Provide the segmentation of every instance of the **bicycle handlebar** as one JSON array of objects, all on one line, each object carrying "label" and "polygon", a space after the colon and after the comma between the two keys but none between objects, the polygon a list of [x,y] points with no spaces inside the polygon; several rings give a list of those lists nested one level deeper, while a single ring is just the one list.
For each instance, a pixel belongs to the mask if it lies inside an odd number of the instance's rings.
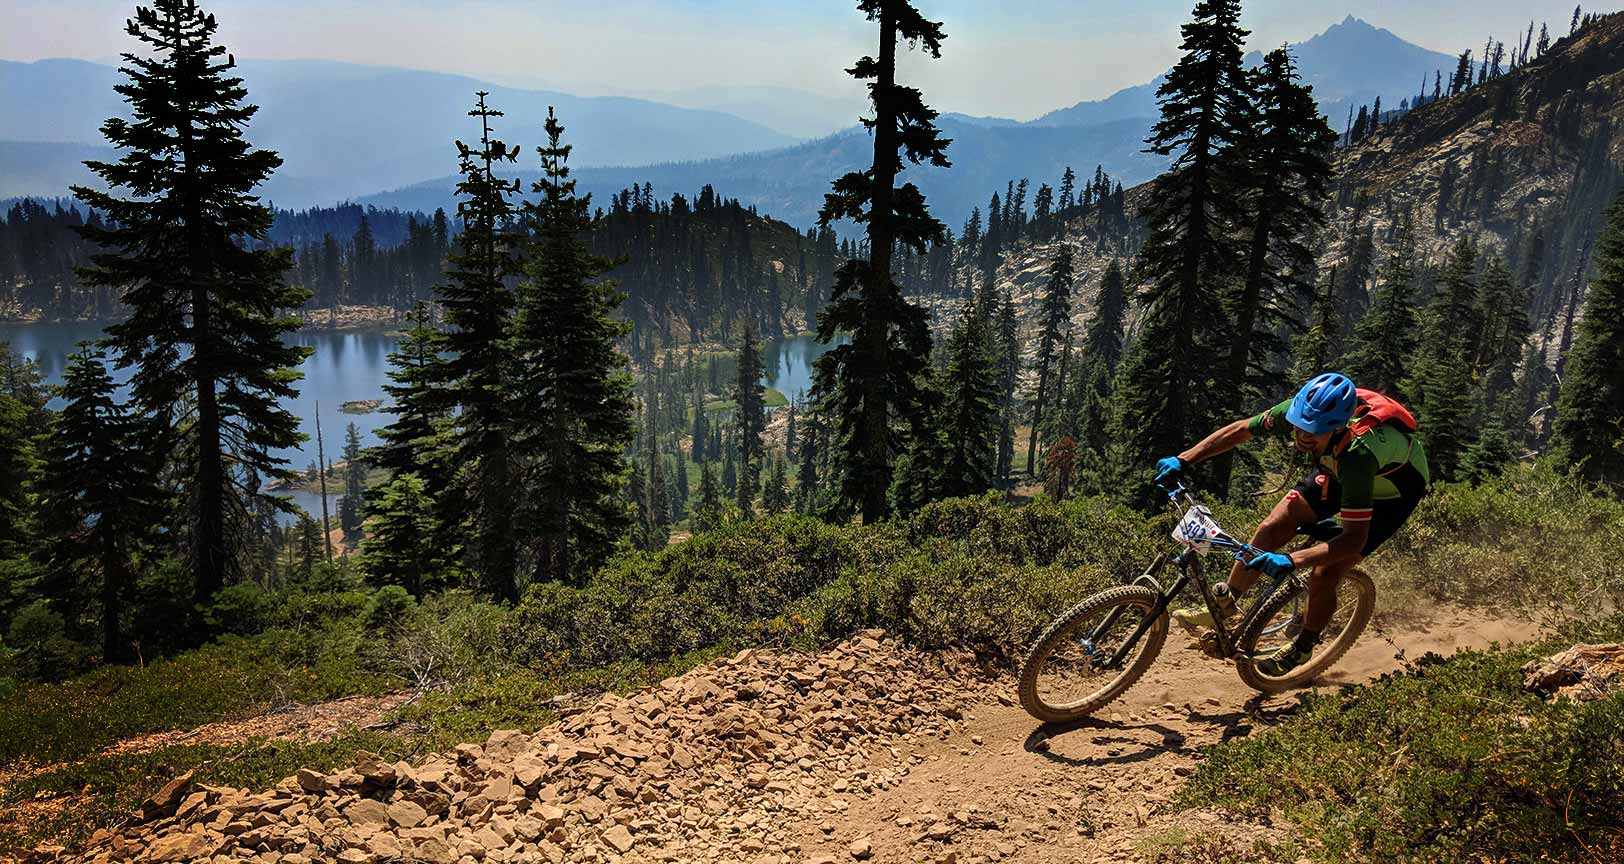
[{"label": "bicycle handlebar", "polygon": [[[1226,552],[1235,560],[1244,564],[1267,551],[1235,539],[1222,530],[1211,538],[1211,545]],[[1189,488],[1181,481],[1176,481],[1172,487],[1162,486],[1167,493],[1170,509],[1177,513],[1182,509],[1201,506]]]}]

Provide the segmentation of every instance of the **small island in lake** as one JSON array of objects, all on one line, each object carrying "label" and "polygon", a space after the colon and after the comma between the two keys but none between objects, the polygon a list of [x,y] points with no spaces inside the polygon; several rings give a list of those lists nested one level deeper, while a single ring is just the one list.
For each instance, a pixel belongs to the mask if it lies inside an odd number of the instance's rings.
[{"label": "small island in lake", "polygon": [[371,413],[382,407],[383,399],[367,399],[365,400],[355,400],[342,402],[339,407],[340,412],[348,414],[366,414]]}]

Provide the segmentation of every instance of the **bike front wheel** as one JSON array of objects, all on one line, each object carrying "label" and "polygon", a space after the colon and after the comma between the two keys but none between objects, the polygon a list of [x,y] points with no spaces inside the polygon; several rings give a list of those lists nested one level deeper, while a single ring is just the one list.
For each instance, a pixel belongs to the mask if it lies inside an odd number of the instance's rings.
[{"label": "bike front wheel", "polygon": [[1035,718],[1046,723],[1064,723],[1084,718],[1120,696],[1136,682],[1160,652],[1168,631],[1168,617],[1164,609],[1158,611],[1159,595],[1148,586],[1122,586],[1093,595],[1057,618],[1034,644],[1022,668],[1019,685],[1020,703]]},{"label": "bike front wheel", "polygon": [[1272,694],[1306,685],[1333,665],[1350,649],[1367,625],[1374,611],[1376,590],[1372,579],[1362,570],[1352,569],[1339,581],[1335,596],[1335,610],[1322,634],[1319,648],[1307,662],[1281,676],[1264,675],[1256,663],[1292,643],[1301,629],[1307,598],[1305,586],[1296,579],[1288,580],[1260,602],[1259,608],[1237,638],[1237,672],[1246,684],[1262,692]]}]

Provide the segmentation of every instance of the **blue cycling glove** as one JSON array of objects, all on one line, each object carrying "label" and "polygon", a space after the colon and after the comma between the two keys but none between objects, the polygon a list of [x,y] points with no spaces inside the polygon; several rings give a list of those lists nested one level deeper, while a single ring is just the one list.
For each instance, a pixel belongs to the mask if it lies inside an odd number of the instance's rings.
[{"label": "blue cycling glove", "polygon": [[1182,474],[1186,466],[1178,456],[1170,456],[1160,459],[1156,464],[1157,471],[1154,482],[1159,485],[1167,485],[1177,480]]},{"label": "blue cycling glove", "polygon": [[1295,568],[1295,564],[1289,556],[1280,553],[1266,552],[1255,557],[1246,565],[1247,569],[1259,571],[1271,577],[1277,577],[1291,572]]}]

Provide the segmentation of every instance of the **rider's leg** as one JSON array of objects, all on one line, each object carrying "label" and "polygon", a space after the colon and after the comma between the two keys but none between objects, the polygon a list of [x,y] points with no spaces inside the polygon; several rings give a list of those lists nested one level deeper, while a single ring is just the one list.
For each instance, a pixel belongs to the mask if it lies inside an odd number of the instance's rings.
[{"label": "rider's leg", "polygon": [[[1250,542],[1255,547],[1269,551],[1277,550],[1294,536],[1298,526],[1314,522],[1317,518],[1313,509],[1296,489],[1287,493],[1255,530]],[[1236,561],[1233,565],[1227,581],[1232,593],[1237,597],[1254,585],[1260,575],[1256,572],[1245,569],[1244,562]]]},{"label": "rider's leg", "polygon": [[1314,634],[1321,633],[1329,623],[1336,608],[1336,588],[1342,577],[1360,562],[1363,558],[1356,556],[1340,562],[1322,565],[1314,569],[1308,579],[1307,600],[1303,621],[1303,629]]},{"label": "rider's leg", "polygon": [[1258,670],[1268,676],[1279,676],[1287,674],[1310,658],[1336,609],[1336,587],[1341,578],[1362,559],[1356,558],[1315,568],[1308,577],[1308,596],[1301,629],[1290,643],[1269,656],[1258,661]]}]

